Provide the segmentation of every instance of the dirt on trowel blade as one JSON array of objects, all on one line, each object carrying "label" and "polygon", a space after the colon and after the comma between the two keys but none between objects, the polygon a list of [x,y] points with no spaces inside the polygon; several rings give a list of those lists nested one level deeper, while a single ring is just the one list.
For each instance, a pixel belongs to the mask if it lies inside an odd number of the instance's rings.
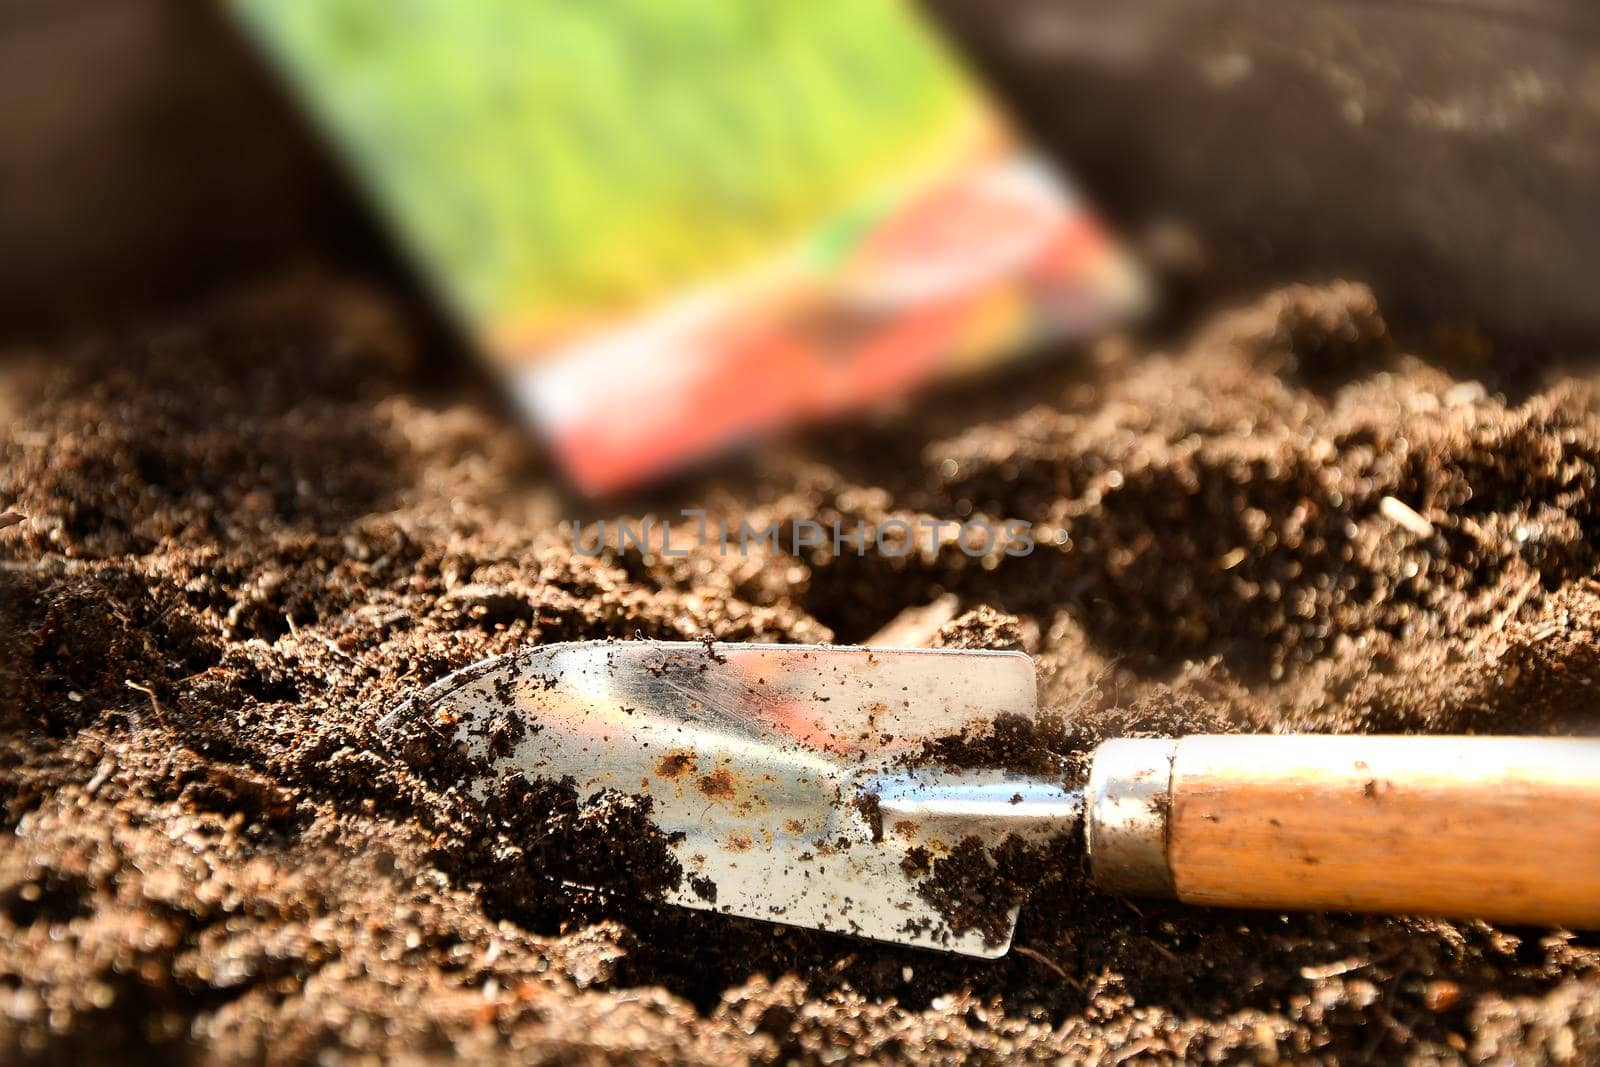
[{"label": "dirt on trowel blade", "polygon": [[[876,649],[610,640],[536,647],[469,667],[415,696],[385,721],[387,730],[412,725],[412,736],[452,748],[464,790],[479,800],[490,822],[500,821],[509,851],[539,849],[558,829],[518,811],[539,787],[610,809],[624,808],[665,842],[675,877],[652,884],[619,885],[592,855],[570,865],[575,882],[614,891],[647,891],[670,903],[781,923],[980,955],[1004,953],[1020,896],[998,887],[991,921],[981,923],[907,876],[909,851],[951,853],[960,838],[917,814],[915,782],[902,775],[906,754],[976,718],[1034,714],[1034,672],[1026,655],[992,651]],[[894,788],[899,819],[886,833],[878,789]]]}]

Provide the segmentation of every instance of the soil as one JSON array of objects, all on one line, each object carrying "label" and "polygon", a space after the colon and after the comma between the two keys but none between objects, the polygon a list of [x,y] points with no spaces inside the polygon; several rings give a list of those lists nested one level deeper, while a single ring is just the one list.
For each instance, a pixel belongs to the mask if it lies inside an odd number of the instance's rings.
[{"label": "soil", "polygon": [[368,1057],[575,1062],[1124,1059],[1571,1062],[1600,1060],[1600,944],[1590,935],[1461,921],[1221,911],[1119,899],[1094,891],[1076,854],[952,857],[927,877],[953,904],[1026,897],[1012,953],[988,963],[658,906],[651,893],[682,876],[636,798],[519,781],[482,806],[457,787],[464,768],[426,735],[382,737],[378,718],[445,672],[528,643],[597,637],[856,642],[923,606],[958,601],[938,643],[1023,648],[1037,657],[1043,717],[996,722],[927,754],[954,764],[996,762],[1077,777],[1100,738],[1231,730],[1596,733],[1600,671],[1600,417],[1588,369],[1536,363],[1463,331],[1395,330],[1362,285],[1279,286],[1238,307],[1202,313],[1170,344],[1122,336],[678,483],[649,503],[659,515],[702,506],[711,518],[877,521],[890,515],[1032,521],[1040,541],[1033,555],[972,560],[952,544],[907,556],[579,556],[562,521],[575,513],[521,428],[463,374],[441,378],[403,308],[355,283],[312,270],[196,308],[174,320],[17,350],[0,368],[0,508],[27,516],[0,536],[0,1053],[6,1062],[338,1062]]}]

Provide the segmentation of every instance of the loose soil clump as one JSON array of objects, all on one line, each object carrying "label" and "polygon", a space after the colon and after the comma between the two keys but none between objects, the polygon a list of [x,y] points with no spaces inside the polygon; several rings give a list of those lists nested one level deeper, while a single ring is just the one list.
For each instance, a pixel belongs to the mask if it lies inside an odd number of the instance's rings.
[{"label": "loose soil clump", "polygon": [[402,314],[359,286],[310,274],[199,308],[175,322],[14,353],[0,368],[0,509],[27,516],[0,535],[0,1056],[13,1063],[164,1061],[337,1062],[371,1056],[597,1062],[1082,1059],[1594,1060],[1600,1056],[1600,949],[1591,936],[1462,921],[1218,911],[1116,899],[1094,890],[1069,842],[1039,854],[928,856],[927,885],[979,924],[1022,900],[1013,953],[985,963],[662,906],[654,895],[683,876],[637,798],[512,779],[484,804],[462,787],[460,757],[428,736],[382,737],[378,719],[445,673],[530,643],[636,635],[684,640],[859,641],[919,605],[959,602],[939,643],[1026,649],[1038,658],[1043,716],[983,724],[922,754],[954,766],[1011,765],[1076,781],[1102,738],[1237,730],[1594,733],[1600,722],[1600,420],[1588,371],[1404,345],[1361,285],[1285,288],[1194,324],[1193,340],[1160,352],[1132,338],[918,403],[914,412],[818,434],[755,462],[663,489],[657,513],[703,506],[711,520],[880,522],[888,516],[1029,521],[1039,536],[1032,555],[975,559],[948,543],[904,555],[580,556],[562,522],[573,514],[523,430],[471,391],[440,394]]}]

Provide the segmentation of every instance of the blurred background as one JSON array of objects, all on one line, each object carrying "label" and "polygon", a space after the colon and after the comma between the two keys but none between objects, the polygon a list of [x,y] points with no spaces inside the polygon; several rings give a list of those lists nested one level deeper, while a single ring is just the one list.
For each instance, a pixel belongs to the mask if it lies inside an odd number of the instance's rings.
[{"label": "blurred background", "polygon": [[3,0],[0,11],[0,185],[0,331],[12,334],[66,327],[95,317],[179,302],[227,281],[272,270],[312,246],[374,265],[383,260],[352,199],[348,198],[300,121],[229,27],[219,6],[182,0],[67,0],[63,3]]},{"label": "blurred background", "polygon": [[[1387,308],[1469,318],[1495,334],[1545,342],[1590,340],[1600,333],[1600,302],[1592,299],[1600,226],[1593,193],[1600,175],[1600,70],[1592,49],[1600,14],[1583,0],[1433,0],[1411,3],[1100,0],[938,0],[931,9],[1045,150],[1063,161],[1125,234],[1176,220],[1202,237],[1217,274],[1358,275],[1373,284]],[[314,249],[398,277],[385,237],[220,7],[192,0],[3,0],[0,12],[0,286],[0,329],[14,335],[72,318],[175,299]]]}]

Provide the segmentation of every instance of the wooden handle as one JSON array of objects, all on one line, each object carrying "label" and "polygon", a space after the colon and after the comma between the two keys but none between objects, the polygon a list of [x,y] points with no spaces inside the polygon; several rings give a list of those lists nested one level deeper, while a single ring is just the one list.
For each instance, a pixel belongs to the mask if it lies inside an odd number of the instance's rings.
[{"label": "wooden handle", "polygon": [[1543,925],[1600,928],[1600,740],[1481,737],[1298,736],[1196,736],[1178,741],[1172,758],[1166,852],[1175,896],[1195,904],[1271,908],[1356,910],[1482,918]]}]

